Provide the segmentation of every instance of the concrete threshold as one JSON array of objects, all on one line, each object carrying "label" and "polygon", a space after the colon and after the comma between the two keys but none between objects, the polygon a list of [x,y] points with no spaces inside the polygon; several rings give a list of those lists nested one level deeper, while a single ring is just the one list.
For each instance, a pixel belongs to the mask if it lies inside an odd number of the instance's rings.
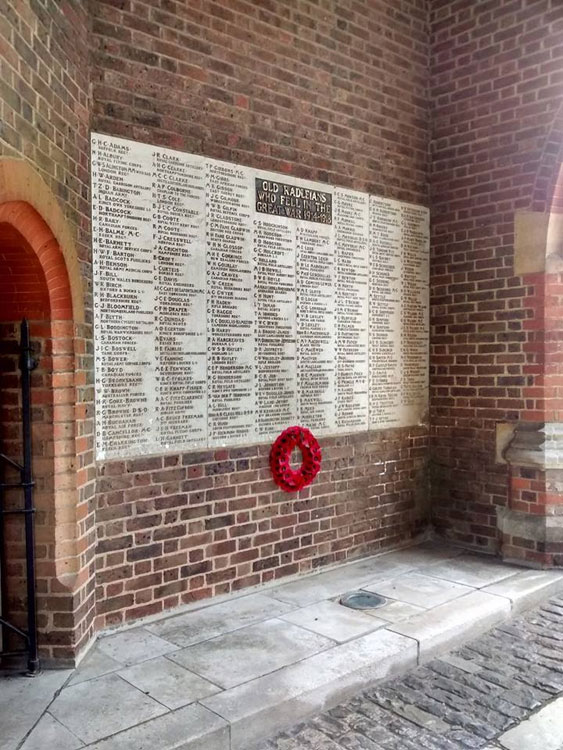
[{"label": "concrete threshold", "polygon": [[[23,743],[13,745],[14,750],[30,750],[51,745],[59,750],[156,750],[247,750],[268,736],[352,697],[364,688],[404,672],[471,639],[516,614],[563,590],[563,572],[528,570],[432,543],[384,554],[204,608],[167,617],[138,628],[101,638]],[[361,613],[339,605],[340,595],[354,589],[369,590],[386,598],[384,606]]]}]

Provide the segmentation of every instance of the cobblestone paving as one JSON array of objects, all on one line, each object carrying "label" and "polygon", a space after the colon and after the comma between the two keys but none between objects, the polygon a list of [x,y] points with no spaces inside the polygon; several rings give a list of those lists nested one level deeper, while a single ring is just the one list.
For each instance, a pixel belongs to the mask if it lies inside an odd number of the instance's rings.
[{"label": "cobblestone paving", "polygon": [[516,618],[444,657],[432,661],[400,678],[379,685],[343,704],[260,745],[260,750],[459,750],[497,747],[495,739],[563,692],[563,596],[557,596],[526,615]]}]

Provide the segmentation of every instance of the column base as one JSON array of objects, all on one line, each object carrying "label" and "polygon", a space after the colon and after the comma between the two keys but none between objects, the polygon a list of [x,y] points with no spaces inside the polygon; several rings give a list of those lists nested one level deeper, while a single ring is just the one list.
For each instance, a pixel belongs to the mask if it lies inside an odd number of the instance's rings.
[{"label": "column base", "polygon": [[550,568],[563,568],[563,515],[536,515],[504,508],[498,508],[497,513],[497,524],[501,538],[501,554],[504,561],[516,563],[529,567],[541,569]]}]

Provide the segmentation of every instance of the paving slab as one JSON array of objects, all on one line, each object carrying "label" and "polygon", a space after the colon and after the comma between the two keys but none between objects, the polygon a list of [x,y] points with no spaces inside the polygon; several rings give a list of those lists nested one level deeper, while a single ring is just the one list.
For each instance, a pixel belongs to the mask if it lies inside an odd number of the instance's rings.
[{"label": "paving slab", "polygon": [[502,597],[473,590],[471,593],[414,616],[407,620],[389,625],[389,630],[415,639],[419,645],[419,658],[421,662],[455,647],[467,640],[489,629],[510,616],[510,603]]},{"label": "paving slab", "polygon": [[291,605],[259,593],[245,596],[225,602],[164,619],[146,626],[147,630],[172,642],[183,648],[247,626],[265,620],[287,613],[293,609]]},{"label": "paving slab", "polygon": [[563,590],[563,573],[552,571],[530,570],[524,570],[512,576],[482,589],[485,592],[508,598],[512,602],[512,613],[519,613],[540,603],[546,598]]},{"label": "paving slab", "polygon": [[287,622],[274,618],[183,649],[169,656],[172,660],[225,689],[256,678],[335,645],[333,641]]},{"label": "paving slab", "polygon": [[509,750],[563,750],[563,697],[561,697],[546,706],[528,719],[499,737],[498,742],[502,748]]},{"label": "paving slab", "polygon": [[98,641],[81,662],[69,681],[69,685],[76,684],[116,671],[123,668],[123,664],[114,659],[100,650]]},{"label": "paving slab", "polygon": [[178,646],[153,634],[144,628],[137,628],[100,638],[96,647],[104,654],[117,661],[122,665],[127,666],[145,661],[177,650]]},{"label": "paving slab", "polygon": [[302,607],[338,596],[352,590],[362,587],[362,583],[373,580],[389,580],[411,569],[411,565],[402,563],[398,560],[387,561],[385,555],[361,561],[322,573],[305,577],[277,587],[268,591],[270,596],[298,607]]},{"label": "paving slab", "polygon": [[65,688],[50,705],[49,712],[62,724],[74,734],[87,744],[153,718],[166,712],[166,708],[131,685],[116,674],[111,674]]},{"label": "paving slab", "polygon": [[71,670],[54,670],[45,672],[33,678],[6,672],[0,672],[0,734],[2,750],[16,750],[20,743],[41,716],[57,692],[65,683],[72,674]]},{"label": "paving slab", "polygon": [[229,730],[226,722],[212,712],[197,704],[195,704],[151,720],[89,746],[87,750],[230,750]]},{"label": "paving slab", "polygon": [[363,611],[367,615],[372,616],[390,623],[402,621],[422,612],[426,611],[424,608],[415,606],[404,602],[389,600],[379,607]]},{"label": "paving slab", "polygon": [[382,554],[361,559],[354,562],[351,562],[326,572],[326,574],[337,573],[346,584],[353,587],[359,582],[369,580],[375,576],[388,578],[402,573],[412,569],[412,565],[407,561],[390,559],[387,554]]},{"label": "paving slab", "polygon": [[118,675],[143,692],[171,709],[177,709],[204,697],[214,694],[220,691],[219,687],[186,669],[180,665],[165,657],[157,657],[157,658],[143,662],[120,671]]},{"label": "paving slab", "polygon": [[439,549],[430,545],[418,545],[415,550],[409,548],[362,559],[322,573],[311,575],[271,589],[268,595],[300,607],[334,597],[362,587],[364,583],[372,583],[389,580],[422,565],[449,559],[462,553],[462,550],[445,546]]},{"label": "paving slab", "polygon": [[493,558],[487,559],[482,556],[477,555],[463,554],[449,560],[423,567],[419,572],[426,575],[447,580],[456,583],[476,588],[480,588],[497,582],[521,572],[522,568],[512,565],[508,565],[497,559]]},{"label": "paving slab", "polygon": [[472,588],[440,579],[413,573],[407,573],[390,581],[363,586],[366,590],[376,593],[388,598],[427,609],[437,606],[471,592]]},{"label": "paving slab", "polygon": [[336,602],[328,601],[323,601],[291,612],[282,616],[282,619],[317,633],[340,643],[344,642],[386,625],[386,621],[374,616],[370,616],[346,607]]},{"label": "paving slab", "polygon": [[84,747],[84,743],[52,716],[48,713],[45,713],[21,746],[21,750],[63,750],[77,750]]},{"label": "paving slab", "polygon": [[231,750],[246,750],[255,742],[272,734],[283,726],[295,723],[352,696],[361,687],[414,667],[417,660],[417,647],[415,641],[385,630],[377,630],[350,642],[338,646],[253,681],[203,700],[201,703],[231,723]]}]

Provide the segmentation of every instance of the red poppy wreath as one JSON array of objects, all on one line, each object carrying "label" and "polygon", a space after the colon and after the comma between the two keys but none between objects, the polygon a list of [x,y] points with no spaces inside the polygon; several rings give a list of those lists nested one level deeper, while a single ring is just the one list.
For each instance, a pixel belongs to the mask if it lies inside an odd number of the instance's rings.
[{"label": "red poppy wreath", "polygon": [[[279,487],[286,492],[296,492],[312,482],[320,470],[322,457],[320,445],[309,429],[298,426],[292,426],[283,431],[272,445],[270,453],[270,466],[274,480]],[[296,447],[300,449],[303,457],[303,462],[299,469],[293,470],[290,464],[292,452]]]}]

